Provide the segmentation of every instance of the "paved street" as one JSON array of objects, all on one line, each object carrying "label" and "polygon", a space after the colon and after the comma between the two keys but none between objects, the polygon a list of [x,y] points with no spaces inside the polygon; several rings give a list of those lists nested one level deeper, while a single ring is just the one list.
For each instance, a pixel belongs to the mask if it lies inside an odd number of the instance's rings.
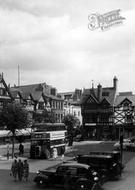
[{"label": "paved street", "polygon": [[106,190],[134,190],[135,188],[135,157],[133,158],[128,162],[123,174],[121,180],[118,181],[108,182],[103,185],[103,189]]},{"label": "paved street", "polygon": [[[56,165],[61,163],[62,162],[59,157],[56,161],[52,160],[29,160],[30,168],[30,178],[29,182],[25,183],[26,182],[14,182],[12,176],[9,175],[10,172],[9,172],[11,165],[12,160],[1,159],[0,162],[0,190],[9,190],[16,190],[20,189],[27,190],[36,190],[40,189],[34,185],[33,179],[37,170],[41,168],[45,168],[52,167]],[[135,152],[124,152],[123,159],[123,163],[125,163],[126,167],[122,176],[121,180],[115,181],[110,181],[104,184],[103,187],[104,190],[134,190],[135,184]],[[73,146],[72,150],[68,149],[65,157],[64,160],[69,160],[72,158],[69,156],[74,156],[79,153],[88,152],[94,150],[101,150],[99,151],[106,150],[111,150],[112,148],[113,143],[111,142],[86,142],[82,142],[80,143],[74,143],[74,148]]]}]

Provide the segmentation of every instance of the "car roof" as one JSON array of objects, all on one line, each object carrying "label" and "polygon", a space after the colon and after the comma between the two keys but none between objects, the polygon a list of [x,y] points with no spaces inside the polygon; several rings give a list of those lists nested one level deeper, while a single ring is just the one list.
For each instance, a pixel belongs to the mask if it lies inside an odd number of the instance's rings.
[{"label": "car roof", "polygon": [[92,158],[107,158],[108,159],[113,157],[110,155],[96,154],[91,154],[89,155],[77,155],[81,157]]},{"label": "car roof", "polygon": [[69,166],[81,168],[79,167],[83,168],[88,169],[91,167],[89,165],[85,164],[83,164],[75,162],[69,162],[71,163],[66,162],[68,163],[64,163],[59,166],[59,167],[62,166]]}]

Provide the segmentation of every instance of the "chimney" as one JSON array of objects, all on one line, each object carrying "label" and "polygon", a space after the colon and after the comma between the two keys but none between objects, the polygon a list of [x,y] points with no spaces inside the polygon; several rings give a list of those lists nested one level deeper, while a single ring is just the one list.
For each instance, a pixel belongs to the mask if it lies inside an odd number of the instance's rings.
[{"label": "chimney", "polygon": [[113,86],[115,90],[117,90],[118,80],[116,76],[114,76],[113,81]]},{"label": "chimney", "polygon": [[102,88],[101,84],[98,84],[97,89],[98,87],[97,97],[98,95],[98,100],[101,101],[102,97]]},{"label": "chimney", "polygon": [[51,88],[51,95],[57,96],[57,89],[55,88]]}]

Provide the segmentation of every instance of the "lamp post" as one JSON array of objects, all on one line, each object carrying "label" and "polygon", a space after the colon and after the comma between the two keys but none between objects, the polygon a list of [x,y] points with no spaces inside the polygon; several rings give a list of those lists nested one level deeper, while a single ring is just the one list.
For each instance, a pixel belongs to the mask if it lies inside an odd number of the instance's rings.
[{"label": "lamp post", "polygon": [[120,144],[120,151],[121,159],[121,163],[122,165],[123,153],[123,130],[120,135],[120,140],[119,138]]}]

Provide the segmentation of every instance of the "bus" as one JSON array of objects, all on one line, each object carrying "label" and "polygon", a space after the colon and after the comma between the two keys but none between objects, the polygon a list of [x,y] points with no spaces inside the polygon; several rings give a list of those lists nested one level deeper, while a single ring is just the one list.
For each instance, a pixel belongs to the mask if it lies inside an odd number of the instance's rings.
[{"label": "bus", "polygon": [[63,149],[65,150],[66,140],[65,142],[67,133],[66,127],[64,123],[39,123],[32,126],[33,130],[32,134],[31,132],[31,137],[30,154],[30,158],[44,158],[48,159],[52,157],[53,149],[56,148],[57,150],[58,155],[60,155]]}]

